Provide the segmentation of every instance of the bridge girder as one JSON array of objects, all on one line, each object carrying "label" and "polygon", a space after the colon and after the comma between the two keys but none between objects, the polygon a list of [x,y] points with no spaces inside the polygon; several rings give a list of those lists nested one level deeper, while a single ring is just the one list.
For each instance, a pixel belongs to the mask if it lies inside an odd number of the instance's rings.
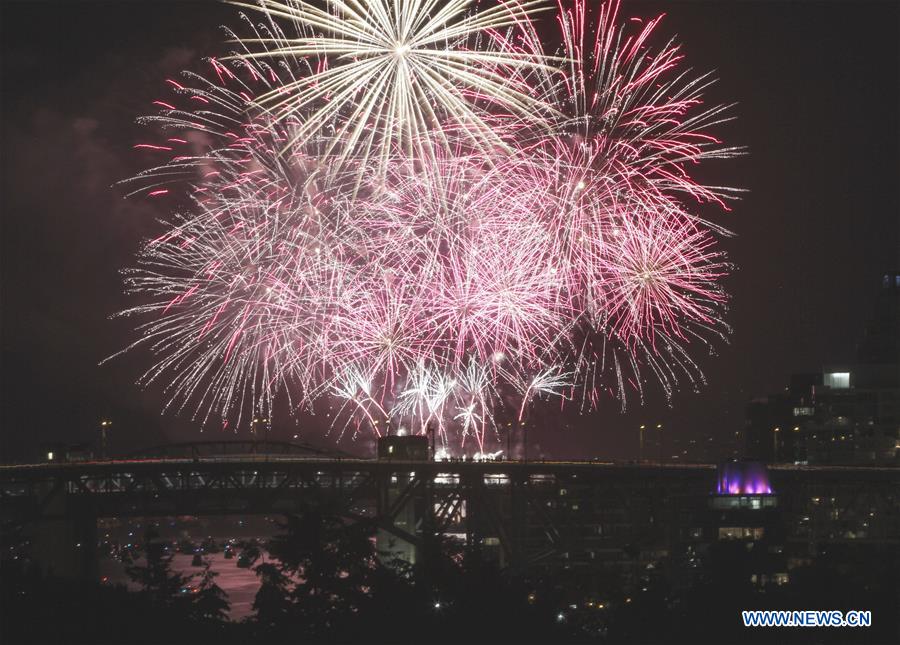
[{"label": "bridge girder", "polygon": [[[608,553],[622,548],[622,543],[641,545],[676,543],[688,522],[706,512],[706,501],[716,482],[714,466],[663,466],[598,464],[589,462],[412,462],[291,458],[279,454],[236,458],[164,459],[0,467],[0,498],[4,518],[30,523],[105,517],[293,513],[310,504],[328,503],[348,518],[372,518],[383,532],[421,549],[423,534],[462,535],[471,551],[495,545],[504,565],[527,566],[552,558],[578,559],[580,553]],[[900,469],[798,468],[771,470],[771,479],[786,512],[794,516],[815,511],[814,498],[840,499],[838,511],[856,522],[855,505],[878,509],[867,535],[886,541],[900,541]],[[818,531],[796,531],[792,539],[817,541],[843,538]]]}]

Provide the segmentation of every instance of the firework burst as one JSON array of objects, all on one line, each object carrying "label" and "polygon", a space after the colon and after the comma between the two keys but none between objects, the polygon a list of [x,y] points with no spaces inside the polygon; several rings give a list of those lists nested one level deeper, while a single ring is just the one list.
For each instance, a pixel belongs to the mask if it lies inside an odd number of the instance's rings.
[{"label": "firework burst", "polygon": [[[327,152],[338,156],[333,168],[341,170],[350,159],[358,169],[372,166],[383,172],[393,157],[430,159],[436,145],[448,148],[450,136],[461,137],[477,149],[506,144],[497,125],[501,113],[530,121],[550,111],[550,105],[535,97],[522,73],[546,66],[543,57],[515,45],[534,14],[547,8],[542,2],[507,0],[475,13],[471,0],[405,0],[401,2],[374,0],[363,2],[329,0],[322,9],[298,0],[260,0],[257,5],[234,3],[263,12],[267,19],[266,36],[240,39],[245,51],[239,55],[242,60],[277,60],[303,71],[258,97],[257,102],[278,120],[298,119],[287,147],[325,139]],[[279,26],[284,21],[292,27],[289,34]]]},{"label": "firework burst", "polygon": [[[649,376],[669,395],[683,379],[703,380],[690,349],[724,337],[726,259],[715,243],[726,231],[695,214],[696,204],[723,206],[734,191],[698,183],[689,172],[696,162],[738,154],[707,132],[727,118],[724,107],[703,107],[702,96],[711,79],[679,71],[682,55],[675,43],[653,44],[659,21],[622,23],[617,2],[558,4],[506,1],[481,10],[467,1],[326,2],[323,9],[298,1],[259,0],[263,24],[249,22],[251,35],[234,38],[239,51],[210,63],[211,72],[170,81],[173,98],[157,102],[161,113],[144,119],[161,137],[135,146],[154,159],[149,170],[128,182],[134,193],[172,201],[179,209],[160,237],[146,244],[126,281],[142,303],[125,313],[147,317],[132,348],[146,346],[158,357],[142,382],[166,381],[172,404],[204,422],[219,419],[236,428],[253,416],[271,417],[276,401],[284,397],[296,410],[325,397],[338,405],[333,427],[338,434],[435,431],[445,450],[486,450],[500,437],[499,415],[522,422],[529,406],[550,396],[594,409],[608,394],[624,402],[632,391],[642,397]],[[533,20],[553,9],[560,35],[558,49],[544,48]]]}]

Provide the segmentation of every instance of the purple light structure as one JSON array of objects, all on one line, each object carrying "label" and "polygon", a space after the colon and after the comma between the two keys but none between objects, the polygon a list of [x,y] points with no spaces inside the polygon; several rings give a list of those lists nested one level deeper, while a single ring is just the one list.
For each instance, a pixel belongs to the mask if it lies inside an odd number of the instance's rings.
[{"label": "purple light structure", "polygon": [[728,462],[720,465],[717,486],[717,495],[772,495],[773,491],[769,483],[767,468],[759,462]]}]

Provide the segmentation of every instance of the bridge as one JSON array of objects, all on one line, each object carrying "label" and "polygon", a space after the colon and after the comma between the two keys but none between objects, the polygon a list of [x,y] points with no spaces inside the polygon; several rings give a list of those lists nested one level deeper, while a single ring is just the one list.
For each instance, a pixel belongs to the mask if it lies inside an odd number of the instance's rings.
[{"label": "bridge", "polygon": [[260,441],[236,440],[215,440],[211,441],[171,443],[140,450],[131,454],[126,459],[169,459],[188,458],[192,459],[224,457],[228,456],[249,457],[259,455],[272,457],[287,456],[300,457],[339,458],[351,456],[342,451],[331,449],[326,450],[306,443],[264,440]]},{"label": "bridge", "polygon": [[[300,445],[213,442],[163,447],[118,460],[0,466],[0,517],[33,529],[37,550],[55,561],[55,570],[81,576],[93,568],[90,544],[96,544],[96,519],[106,517],[143,517],[294,513],[309,505],[326,504],[350,521],[367,519],[377,523],[379,542],[412,561],[422,556],[423,534],[455,535],[473,550],[486,552],[504,566],[533,567],[562,562],[575,567],[599,559],[621,560],[624,547],[650,552],[670,550],[709,530],[709,500],[716,487],[715,465],[643,464],[588,461],[425,461],[373,460],[324,454]],[[891,544],[900,543],[900,468],[776,466],[770,469],[770,479],[786,519],[788,538],[801,543],[841,542]]]}]

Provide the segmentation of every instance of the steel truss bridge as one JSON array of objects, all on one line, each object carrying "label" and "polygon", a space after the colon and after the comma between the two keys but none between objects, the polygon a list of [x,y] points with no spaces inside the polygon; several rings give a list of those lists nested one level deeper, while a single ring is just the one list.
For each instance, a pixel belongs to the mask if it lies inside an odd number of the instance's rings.
[{"label": "steel truss bridge", "polygon": [[[59,570],[82,571],[91,558],[82,545],[96,543],[96,519],[106,517],[133,517],[295,513],[310,505],[326,504],[350,520],[366,518],[378,524],[380,542],[394,546],[409,559],[421,558],[424,534],[456,535],[471,549],[489,551],[505,566],[534,567],[561,561],[572,567],[587,566],[593,561],[621,558],[624,545],[649,554],[668,551],[708,530],[709,496],[715,489],[716,469],[713,465],[621,464],[604,462],[416,461],[369,460],[325,455],[300,445],[217,442],[210,444],[180,444],[119,460],[31,465],[0,466],[0,514],[4,521],[36,527],[39,550],[56,558],[78,546],[79,551],[57,566]],[[790,540],[813,543],[834,542],[900,545],[900,468],[771,467],[770,476]]]}]

